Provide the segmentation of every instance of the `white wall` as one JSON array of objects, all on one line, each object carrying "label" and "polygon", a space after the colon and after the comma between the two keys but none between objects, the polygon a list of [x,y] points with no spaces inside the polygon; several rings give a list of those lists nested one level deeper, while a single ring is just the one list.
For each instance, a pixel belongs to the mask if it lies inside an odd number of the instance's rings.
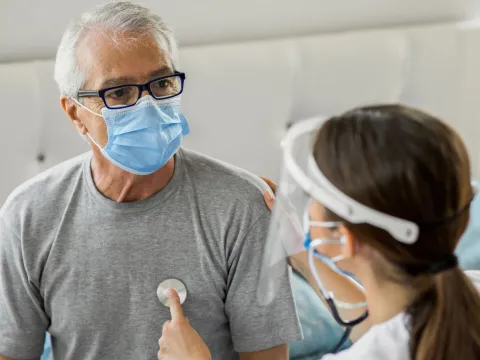
[{"label": "white wall", "polygon": [[[182,0],[176,1],[144,0],[174,26],[182,44],[181,51],[182,70],[187,72],[187,86],[182,102],[182,109],[191,122],[192,130],[186,141],[187,146],[245,168],[258,174],[275,177],[279,174],[281,162],[280,143],[289,122],[315,115],[331,115],[360,104],[379,102],[402,102],[419,107],[443,118],[459,130],[469,149],[475,176],[480,178],[480,126],[478,105],[480,94],[480,24],[460,22],[475,12],[472,0],[334,0],[272,1]],[[64,0],[24,1],[0,0],[0,108],[3,112],[0,128],[0,152],[12,155],[0,157],[0,166],[9,175],[0,178],[0,203],[17,184],[59,162],[84,151],[86,147],[60,109],[57,89],[52,77],[54,52],[64,27],[68,20],[98,1],[92,0],[76,1]],[[354,27],[367,27],[376,29],[343,31],[325,34],[323,30],[345,29]],[[418,23],[417,25],[393,27],[395,23]],[[55,2],[58,8],[49,8]],[[293,36],[304,33],[313,35]]]},{"label": "white wall", "polygon": [[[473,14],[477,0],[236,0],[138,0],[158,12],[174,29],[181,45],[188,46],[205,43],[256,40],[267,38],[315,34],[326,32],[407,24],[453,21],[467,18]],[[52,58],[64,28],[71,18],[104,1],[94,0],[0,0],[0,62],[44,58]]]}]

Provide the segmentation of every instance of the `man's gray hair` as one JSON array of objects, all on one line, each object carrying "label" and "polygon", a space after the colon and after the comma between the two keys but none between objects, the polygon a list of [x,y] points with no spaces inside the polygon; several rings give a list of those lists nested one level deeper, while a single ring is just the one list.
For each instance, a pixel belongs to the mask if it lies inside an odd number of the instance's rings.
[{"label": "man's gray hair", "polygon": [[152,34],[156,39],[160,48],[170,59],[174,68],[178,68],[178,48],[171,30],[160,17],[145,7],[128,1],[108,3],[97,7],[92,11],[83,14],[81,18],[70,23],[64,33],[57,51],[55,65],[54,78],[58,85],[61,94],[77,99],[77,92],[85,85],[87,69],[79,69],[77,47],[80,40],[87,31],[103,32],[108,31],[115,35],[127,32],[137,35]]}]

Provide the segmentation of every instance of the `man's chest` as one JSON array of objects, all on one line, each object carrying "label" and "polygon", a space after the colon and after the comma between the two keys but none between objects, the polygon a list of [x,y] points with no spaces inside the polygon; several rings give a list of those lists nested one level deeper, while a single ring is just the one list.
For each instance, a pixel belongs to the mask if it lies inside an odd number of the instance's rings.
[{"label": "man's chest", "polygon": [[199,327],[200,332],[216,331],[227,324],[224,309],[224,301],[226,294],[226,269],[224,258],[216,239],[195,225],[195,218],[183,222],[175,218],[148,217],[121,221],[93,222],[80,226],[74,223],[62,225],[57,233],[43,271],[41,289],[47,313],[51,319],[53,332],[60,333],[72,328],[88,337],[88,330],[101,328],[104,333],[126,332],[143,329],[144,334],[157,334],[162,325],[169,317],[169,310],[157,299],[157,289],[160,283],[168,279],[178,279],[186,286],[187,294],[184,309],[191,322]]}]

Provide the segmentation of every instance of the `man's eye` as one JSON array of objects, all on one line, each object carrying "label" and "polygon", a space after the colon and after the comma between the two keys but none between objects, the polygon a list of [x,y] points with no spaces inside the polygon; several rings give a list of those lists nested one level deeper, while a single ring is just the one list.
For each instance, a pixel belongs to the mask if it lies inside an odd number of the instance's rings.
[{"label": "man's eye", "polygon": [[158,88],[169,88],[167,87],[171,86],[171,82],[167,79],[163,79],[165,80],[160,80],[155,83],[154,86]]},{"label": "man's eye", "polygon": [[125,95],[125,91],[122,89],[120,90],[115,91],[112,95],[114,97],[121,97]]},{"label": "man's eye", "polygon": [[113,90],[106,95],[108,96],[115,99],[116,98],[121,98],[127,95],[128,91],[128,89],[122,88],[118,89]]}]

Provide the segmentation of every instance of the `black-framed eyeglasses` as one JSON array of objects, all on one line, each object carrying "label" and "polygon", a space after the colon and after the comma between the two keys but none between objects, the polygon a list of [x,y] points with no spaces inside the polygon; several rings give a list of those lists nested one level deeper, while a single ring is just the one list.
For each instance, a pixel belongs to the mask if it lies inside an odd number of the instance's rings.
[{"label": "black-framed eyeglasses", "polygon": [[78,91],[78,97],[101,97],[106,107],[110,109],[119,109],[129,107],[135,105],[140,98],[143,91],[147,90],[152,97],[158,100],[167,99],[180,95],[183,91],[185,78],[186,78],[185,73],[177,72],[175,74],[154,79],[144,84],[129,84],[107,88],[98,91],[82,90]]}]

